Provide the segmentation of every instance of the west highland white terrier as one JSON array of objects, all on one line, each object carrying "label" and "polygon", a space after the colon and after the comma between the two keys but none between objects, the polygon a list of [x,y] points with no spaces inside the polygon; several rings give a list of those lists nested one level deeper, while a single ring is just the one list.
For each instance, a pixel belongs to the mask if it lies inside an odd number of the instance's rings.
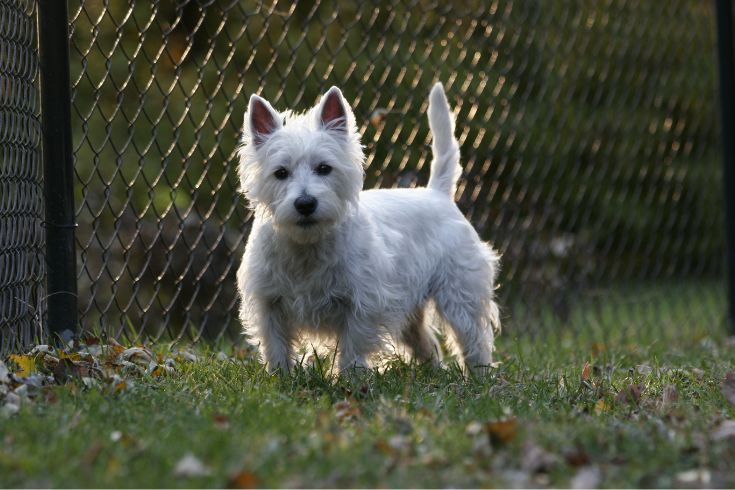
[{"label": "west highland white terrier", "polygon": [[454,135],[454,122],[442,85],[437,82],[430,94],[428,117],[433,139],[433,159],[427,188],[362,191],[365,159],[352,111],[338,88],[332,87],[314,108],[301,115],[288,111],[280,113],[258,95],[251,96],[244,124],[239,172],[243,192],[254,212],[254,221],[238,275],[241,304],[240,316],[250,340],[258,344],[270,372],[293,367],[295,344],[306,337],[336,340],[339,368],[367,367],[369,356],[401,341],[415,359],[441,364],[442,355],[433,327],[425,322],[425,310],[432,306],[449,329],[451,345],[468,369],[491,364],[495,330],[500,329],[499,314],[493,295],[500,256],[483,241],[453,202],[457,181],[461,173],[459,147]]}]

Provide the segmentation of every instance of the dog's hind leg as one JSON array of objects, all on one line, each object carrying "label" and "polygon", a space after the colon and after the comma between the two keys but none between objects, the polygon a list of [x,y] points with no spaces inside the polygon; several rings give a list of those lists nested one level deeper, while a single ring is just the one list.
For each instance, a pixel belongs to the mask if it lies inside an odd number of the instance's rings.
[{"label": "dog's hind leg", "polygon": [[465,260],[456,256],[437,276],[434,298],[438,311],[452,331],[458,353],[463,359],[466,367],[470,369],[480,366],[487,366],[491,364],[494,341],[494,330],[499,329],[499,318],[498,307],[494,300],[495,254],[488,248],[468,253]]},{"label": "dog's hind leg", "polygon": [[490,318],[492,314],[488,310],[488,306],[481,301],[469,301],[465,298],[458,297],[453,291],[442,291],[436,295],[437,308],[451,329],[458,353],[464,361],[465,366],[471,369],[475,367],[486,366],[492,364],[492,355],[494,340],[494,334]]},{"label": "dog's hind leg", "polygon": [[409,317],[407,323],[402,332],[402,340],[409,348],[414,359],[420,362],[430,362],[435,365],[440,365],[442,358],[440,347],[433,331],[425,322],[424,308],[420,306],[414,314]]}]

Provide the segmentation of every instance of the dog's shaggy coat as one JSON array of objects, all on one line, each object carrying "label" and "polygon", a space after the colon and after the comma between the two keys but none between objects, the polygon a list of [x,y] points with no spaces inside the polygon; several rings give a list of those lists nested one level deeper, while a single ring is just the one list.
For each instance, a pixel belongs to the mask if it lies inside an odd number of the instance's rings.
[{"label": "dog's shaggy coat", "polygon": [[457,353],[469,368],[491,364],[495,330],[500,326],[494,291],[499,259],[495,251],[482,241],[452,200],[461,171],[453,120],[441,83],[431,90],[428,113],[433,140],[433,159],[427,188],[362,191],[364,155],[352,112],[338,88],[332,87],[315,107],[303,115],[276,112],[267,101],[253,94],[245,118],[239,170],[242,190],[256,214],[237,279],[241,297],[241,319],[251,340],[258,344],[270,371],[292,368],[295,343],[305,335],[336,340],[341,371],[354,366],[367,366],[369,355],[396,341],[403,342],[418,360],[440,363],[441,355],[433,328],[424,322],[424,310],[432,303],[444,324],[449,326]]}]

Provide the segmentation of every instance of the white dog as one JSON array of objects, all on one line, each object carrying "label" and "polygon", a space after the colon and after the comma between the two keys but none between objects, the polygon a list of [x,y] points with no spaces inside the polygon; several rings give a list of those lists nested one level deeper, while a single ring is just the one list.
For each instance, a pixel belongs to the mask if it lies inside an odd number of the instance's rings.
[{"label": "white dog", "polygon": [[242,189],[256,215],[237,278],[241,297],[241,319],[250,338],[258,343],[269,370],[290,369],[294,361],[294,344],[304,336],[336,338],[340,370],[356,366],[368,366],[368,357],[394,341],[402,341],[417,360],[441,363],[441,353],[432,328],[424,322],[424,311],[431,303],[450,329],[456,350],[469,368],[491,364],[495,330],[499,328],[499,316],[493,292],[500,257],[484,242],[454,204],[455,185],[461,173],[458,143],[453,134],[453,119],[441,83],[431,90],[428,113],[433,139],[433,159],[427,188],[362,191],[364,156],[352,112],[338,88],[332,87],[311,110],[302,115],[276,112],[267,101],[253,94],[245,119],[239,169]]}]

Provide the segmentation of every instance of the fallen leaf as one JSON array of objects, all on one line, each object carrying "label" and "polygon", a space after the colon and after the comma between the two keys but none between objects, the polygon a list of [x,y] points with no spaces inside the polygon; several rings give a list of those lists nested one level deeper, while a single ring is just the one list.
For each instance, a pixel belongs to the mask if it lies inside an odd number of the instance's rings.
[{"label": "fallen leaf", "polygon": [[595,404],[595,405],[594,409],[596,414],[604,413],[610,411],[611,408],[607,402],[603,399],[599,399]]},{"label": "fallen leaf", "polygon": [[543,448],[533,443],[528,443],[524,446],[521,464],[523,470],[532,473],[538,473],[542,472],[547,473],[559,462],[559,458],[555,455],[547,451]]},{"label": "fallen leaf", "polygon": [[189,351],[180,351],[178,354],[177,358],[184,361],[189,362],[197,362],[198,360],[197,356]]},{"label": "fallen leaf", "polygon": [[159,377],[174,374],[174,369],[170,366],[158,364],[153,361],[149,364],[147,373],[153,377]]},{"label": "fallen leaf", "polygon": [[106,346],[102,346],[101,350],[103,354],[107,356],[108,360],[111,360],[115,358],[125,352],[125,348],[118,344],[112,342]]},{"label": "fallen leaf", "polygon": [[388,439],[387,443],[390,448],[397,453],[404,453],[408,451],[411,446],[411,442],[409,438],[403,435],[394,435]]},{"label": "fallen leaf", "polygon": [[517,419],[514,417],[509,417],[501,420],[489,422],[486,425],[486,429],[490,439],[493,444],[506,444],[513,440],[517,433]]},{"label": "fallen leaf", "polygon": [[146,349],[139,347],[133,347],[126,349],[122,352],[121,356],[124,360],[129,362],[134,363],[140,366],[147,367],[153,360],[153,356],[151,352]]},{"label": "fallen leaf", "polygon": [[392,454],[392,449],[387,442],[383,439],[379,439],[375,444],[374,447],[379,451],[384,454],[388,455]]},{"label": "fallen leaf", "polygon": [[174,469],[174,476],[186,478],[209,476],[211,470],[205,466],[200,459],[190,453],[188,453],[179,460]]},{"label": "fallen leaf", "polygon": [[735,372],[728,372],[725,377],[721,384],[721,391],[723,395],[731,404],[735,405]]},{"label": "fallen leaf", "polygon": [[45,403],[50,404],[56,404],[58,401],[58,396],[55,390],[49,386],[45,386],[42,391]]},{"label": "fallen leaf", "polygon": [[661,407],[665,408],[669,407],[678,401],[679,397],[678,391],[675,385],[671,384],[664,386],[662,394]]},{"label": "fallen leaf", "polygon": [[570,487],[574,489],[587,489],[596,488],[599,486],[601,478],[600,469],[596,466],[590,466],[579,469],[570,482]]},{"label": "fallen leaf", "polygon": [[8,384],[10,383],[9,372],[8,368],[2,360],[0,360],[0,384]]},{"label": "fallen leaf", "polygon": [[20,409],[20,405],[13,403],[5,403],[0,409],[0,416],[9,417],[17,413]]},{"label": "fallen leaf", "polygon": [[28,389],[28,385],[24,384],[23,384],[14,389],[14,393],[21,399],[27,399],[29,395]]},{"label": "fallen leaf", "polygon": [[68,352],[61,350],[58,357],[60,360],[63,359],[67,359],[73,361],[80,361],[81,359],[81,354],[77,352],[68,353]]},{"label": "fallen leaf", "polygon": [[510,488],[531,488],[531,484],[530,477],[527,472],[517,470],[509,469],[505,469],[500,472],[500,475],[504,482],[503,487]]},{"label": "fallen leaf", "polygon": [[625,404],[633,404],[638,405],[640,401],[642,393],[645,388],[645,384],[637,384],[635,385],[630,385],[623,389],[617,394],[615,398],[615,402]]},{"label": "fallen leaf", "polygon": [[31,355],[39,354],[40,353],[45,353],[52,354],[56,351],[55,350],[54,346],[45,344],[38,344],[33,347],[29,353]]},{"label": "fallen leaf", "polygon": [[342,422],[349,419],[357,418],[361,413],[359,408],[348,400],[337,402],[334,406],[335,410],[335,414],[339,422]]},{"label": "fallen leaf", "polygon": [[590,366],[589,362],[585,362],[585,363],[582,370],[581,377],[581,381],[585,381],[589,380],[590,376]]},{"label": "fallen leaf", "polygon": [[413,433],[413,425],[409,419],[405,417],[397,417],[392,420],[394,430],[400,434],[407,435]]},{"label": "fallen leaf", "polygon": [[113,394],[121,392],[125,390],[129,387],[129,381],[115,374],[110,380],[110,384],[109,385]]},{"label": "fallen leaf", "polygon": [[227,488],[236,489],[248,489],[257,488],[259,483],[256,475],[251,472],[247,471],[240,471],[234,475],[229,478]]},{"label": "fallen leaf", "polygon": [[7,357],[18,366],[19,370],[15,372],[15,376],[20,377],[25,377],[29,376],[37,371],[36,361],[34,356],[26,355],[19,355],[15,354]]},{"label": "fallen leaf", "polygon": [[212,417],[215,427],[221,430],[225,430],[229,429],[230,425],[229,417],[223,414],[214,414]]},{"label": "fallen leaf", "polygon": [[465,430],[465,434],[469,436],[475,436],[479,434],[483,431],[483,425],[476,421],[474,421],[467,425]]},{"label": "fallen leaf", "polygon": [[707,487],[711,480],[711,472],[707,469],[695,469],[690,471],[681,472],[676,475],[676,481],[678,485],[685,486],[698,486]]},{"label": "fallen leaf", "polygon": [[564,454],[565,459],[569,465],[577,467],[585,466],[590,463],[590,458],[589,454],[579,447],[574,449],[566,452]]},{"label": "fallen leaf", "polygon": [[637,366],[636,367],[636,371],[640,374],[646,376],[650,375],[653,371],[652,367],[648,364],[642,364]]},{"label": "fallen leaf", "polygon": [[594,355],[598,355],[606,351],[606,347],[605,344],[598,342],[593,342],[591,346],[591,349]]},{"label": "fallen leaf", "polygon": [[735,420],[724,420],[714,429],[711,435],[713,440],[720,440],[727,439],[735,437]]},{"label": "fallen leaf", "polygon": [[62,358],[64,359],[60,359],[56,366],[53,370],[53,375],[56,382],[60,384],[64,384],[66,382],[71,378],[75,376],[75,372],[74,365],[73,361],[67,358]]},{"label": "fallen leaf", "polygon": [[89,333],[84,333],[81,335],[81,339],[83,343],[89,346],[96,345],[100,344],[100,339],[97,337]]}]

